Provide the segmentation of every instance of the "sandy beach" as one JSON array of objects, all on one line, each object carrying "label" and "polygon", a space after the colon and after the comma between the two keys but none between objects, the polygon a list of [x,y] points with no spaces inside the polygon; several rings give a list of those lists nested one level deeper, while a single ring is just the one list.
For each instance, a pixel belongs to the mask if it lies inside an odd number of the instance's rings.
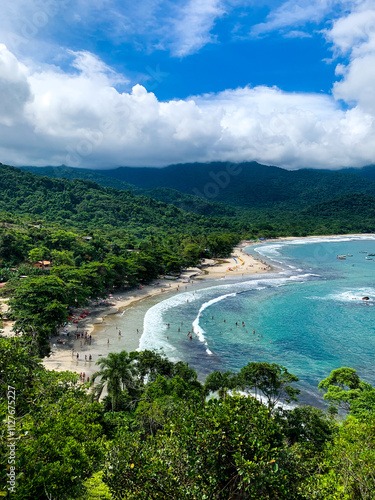
[{"label": "sandy beach", "polygon": [[[42,361],[48,369],[61,371],[68,370],[75,371],[79,373],[85,372],[86,376],[91,376],[98,368],[94,365],[99,358],[107,356],[109,352],[133,351],[138,348],[143,326],[143,322],[133,316],[129,321],[124,321],[132,310],[140,308],[144,302],[145,311],[164,298],[168,298],[173,294],[183,292],[196,287],[199,282],[226,278],[230,279],[247,275],[262,274],[273,270],[271,266],[242,251],[245,247],[262,244],[262,242],[244,241],[234,248],[230,256],[224,259],[204,259],[200,268],[188,268],[179,278],[174,280],[161,278],[147,285],[131,289],[122,290],[99,301],[94,301],[85,307],[74,311],[76,323],[69,323],[65,330],[61,328],[59,334],[51,339],[52,355]],[[12,336],[13,322],[3,321],[3,335]],[[300,238],[292,237],[285,237],[265,241],[268,243],[294,240]],[[126,328],[119,332],[117,325],[120,317],[122,325],[127,324]],[[0,299],[3,313],[7,308],[6,299]],[[81,314],[88,311],[84,318],[80,318]],[[367,236],[365,235],[346,235],[350,236]],[[315,236],[320,239],[325,236]]]},{"label": "sandy beach", "polygon": [[234,248],[230,256],[225,259],[205,259],[202,265],[202,273],[199,277],[218,279],[226,277],[231,278],[236,276],[262,273],[272,270],[269,266],[260,260],[257,260],[252,256],[242,251],[245,247],[256,244],[252,241],[242,241],[239,245]]},{"label": "sandy beach", "polygon": [[[187,291],[203,280],[238,277],[270,271],[271,269],[268,265],[243,252],[243,248],[255,243],[244,241],[235,247],[227,259],[204,259],[201,268],[189,268],[176,280],[162,278],[154,281],[148,285],[118,292],[102,301],[94,301],[86,307],[75,311],[75,320],[85,311],[90,312],[87,316],[76,323],[70,323],[65,329],[69,336],[61,329],[59,335],[51,339],[52,355],[42,361],[48,369],[60,371],[69,370],[78,372],[90,377],[98,368],[95,364],[98,359],[107,356],[109,352],[132,351],[137,349],[142,331],[143,324],[135,321],[129,321],[126,330],[119,331],[116,324],[121,316],[125,316],[134,305],[138,307],[145,301],[154,298],[155,303],[176,293]],[[84,336],[77,337],[77,332]],[[121,318],[123,324],[125,318]]]},{"label": "sandy beach", "polygon": [[[110,352],[133,351],[138,348],[144,322],[138,319],[135,315],[131,316],[132,311],[144,307],[145,311],[164,298],[168,298],[174,294],[190,290],[205,281],[227,278],[240,278],[246,275],[263,274],[273,269],[267,264],[242,251],[246,247],[260,244],[263,242],[243,241],[234,248],[230,256],[224,259],[204,259],[200,268],[189,268],[176,280],[161,278],[147,285],[131,289],[122,290],[99,301],[94,301],[85,307],[74,311],[75,318],[65,328],[61,328],[59,334],[51,339],[52,355],[42,361],[48,369],[61,371],[70,370],[90,376],[97,370],[96,361]],[[3,335],[9,336],[13,335],[12,329],[13,323],[6,320],[3,324]],[[295,237],[286,237],[267,241],[267,243],[295,240]],[[0,299],[2,311],[7,311],[6,299]],[[117,322],[127,326],[122,331],[118,330]],[[87,313],[86,317],[81,318],[82,313]]]}]

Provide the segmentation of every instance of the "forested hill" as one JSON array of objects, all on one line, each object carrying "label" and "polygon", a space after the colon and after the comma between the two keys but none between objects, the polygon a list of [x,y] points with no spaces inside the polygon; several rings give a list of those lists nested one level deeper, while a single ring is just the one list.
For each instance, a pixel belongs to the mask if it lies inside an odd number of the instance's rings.
[{"label": "forested hill", "polygon": [[361,173],[351,169],[338,171],[304,170],[291,171],[271,166],[267,166],[252,162],[238,164],[227,162],[212,162],[171,165],[163,168],[141,168],[121,167],[110,170],[98,170],[70,169],[66,167],[50,167],[44,170],[32,167],[32,172],[61,177],[77,177],[88,178],[104,185],[110,184],[120,189],[129,188],[135,191],[140,188],[148,191],[141,191],[147,195],[165,201],[170,197],[177,195],[165,189],[173,189],[185,194],[202,196],[210,201],[230,204],[247,208],[279,208],[285,210],[301,209],[343,195],[358,193],[375,195],[375,174],[372,179],[371,167]]},{"label": "forested hill", "polygon": [[276,167],[261,165],[255,162],[238,164],[216,162],[207,164],[201,163],[174,165],[160,169],[150,168],[132,168],[122,167],[114,170],[100,171],[100,174],[114,177],[143,188],[166,187],[176,189],[184,193],[195,194],[200,193],[213,200],[249,208],[264,207],[277,204],[285,208],[300,208],[324,201],[330,198],[349,193],[358,193],[375,194],[375,182],[364,179],[352,173],[342,172],[324,172],[316,170],[307,170],[289,171]]},{"label": "forested hill", "polygon": [[72,180],[77,179],[87,180],[95,182],[102,186],[109,187],[120,190],[129,190],[138,195],[146,196],[165,203],[172,204],[184,210],[207,216],[236,216],[235,210],[227,205],[211,201],[194,195],[190,195],[174,189],[161,187],[152,189],[144,189],[116,178],[100,174],[95,170],[68,167],[63,165],[58,167],[49,166],[43,167],[29,167],[31,166],[20,167],[21,171],[26,171],[35,174],[55,178]]},{"label": "forested hill", "polygon": [[366,179],[368,179],[372,181],[375,181],[375,165],[371,165],[360,168],[348,168],[344,170],[342,170],[342,172],[347,173],[358,175]]},{"label": "forested hill", "polygon": [[28,172],[24,172],[16,168],[0,164],[0,211],[21,215],[29,215],[66,226],[92,230],[111,228],[123,228],[133,233],[144,234],[152,234],[161,229],[166,233],[173,232],[192,234],[199,232],[228,231],[234,231],[242,229],[236,226],[236,221],[229,222],[217,217],[208,218],[181,210],[172,205],[157,201],[148,197],[135,195],[130,191],[118,190],[101,186],[91,181],[58,179],[38,176]]}]

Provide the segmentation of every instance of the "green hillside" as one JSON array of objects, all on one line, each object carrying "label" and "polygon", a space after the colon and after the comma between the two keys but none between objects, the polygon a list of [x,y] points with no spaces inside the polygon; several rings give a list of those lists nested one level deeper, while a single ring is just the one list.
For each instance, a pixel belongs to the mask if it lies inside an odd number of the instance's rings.
[{"label": "green hillside", "polygon": [[325,202],[331,198],[347,194],[360,193],[375,195],[375,177],[372,166],[362,169],[349,169],[338,171],[327,171],[306,169],[290,171],[276,167],[262,165],[255,162],[236,164],[228,162],[213,162],[173,165],[162,168],[139,168],[121,167],[110,170],[73,169],[65,166],[40,168],[36,167],[23,167],[35,173],[62,178],[80,178],[95,181],[102,185],[119,189],[130,189],[136,194],[143,194],[158,200],[171,203],[182,208],[202,214],[224,215],[225,211],[222,203],[248,209],[266,209],[299,210],[315,204]]},{"label": "green hillside", "polygon": [[312,204],[321,202],[333,197],[349,193],[357,193],[375,194],[375,183],[356,174],[343,171],[336,172],[313,170],[306,170],[288,171],[277,167],[261,165],[255,162],[238,164],[217,162],[207,163],[201,163],[174,165],[159,169],[153,168],[135,168],[122,167],[117,169],[98,171],[98,174],[113,177],[146,189],[152,189],[158,187],[171,188],[189,194],[200,194],[212,201],[221,202],[248,208],[273,206],[277,205],[286,209],[307,207]]},{"label": "green hillside", "polygon": [[87,180],[95,182],[102,186],[109,187],[121,190],[128,190],[138,195],[143,195],[165,203],[172,204],[184,210],[207,216],[235,216],[237,213],[235,209],[221,203],[216,203],[200,197],[183,193],[175,189],[160,187],[149,189],[144,189],[116,178],[100,174],[95,170],[74,168],[65,166],[55,167],[33,167],[27,166],[20,169],[38,175],[70,180],[77,179]]},{"label": "green hillside", "polygon": [[110,187],[104,187],[91,181],[77,179],[73,180],[55,179],[46,176],[42,177],[28,172],[23,172],[19,169],[0,164],[0,210],[20,215],[31,215],[52,222],[57,222],[65,226],[91,230],[110,228],[124,228],[129,231],[139,234],[155,234],[160,228],[166,233],[180,232],[178,233],[196,234],[203,231],[208,232],[244,229],[244,224],[216,217],[208,218],[184,211],[172,205],[157,201],[146,196],[136,195],[131,191],[117,190]]},{"label": "green hillside", "polygon": [[[188,185],[203,183],[206,178],[224,180],[222,172],[229,167],[229,172],[239,168],[237,164],[211,163],[209,164],[179,165],[158,169],[131,169],[123,168],[105,171],[108,175],[104,175],[94,170],[78,169],[66,167],[23,167],[28,170],[36,173],[56,177],[73,179],[77,177],[92,179],[102,185],[115,185],[119,189],[131,189],[134,194],[148,197],[158,201],[173,205],[184,211],[205,216],[202,222],[206,223],[206,217],[214,220],[214,227],[245,233],[250,237],[269,237],[290,235],[297,236],[305,236],[309,234],[324,234],[368,232],[375,231],[374,217],[372,215],[375,199],[375,183],[363,178],[357,173],[305,170],[293,172],[257,164],[240,164],[242,170],[238,177],[243,176],[245,180],[241,184],[235,175],[227,187],[221,189],[214,201],[177,190],[177,187],[186,191]],[[127,178],[144,186],[138,187],[109,175],[122,175],[126,173],[132,176]],[[175,187],[148,187],[157,182],[169,183]],[[228,199],[218,202],[219,197]],[[178,179],[180,174],[185,184]]]},{"label": "green hillside", "polygon": [[341,172],[354,174],[366,179],[368,179],[372,181],[375,181],[375,165],[370,165],[360,168],[350,168],[343,170]]}]

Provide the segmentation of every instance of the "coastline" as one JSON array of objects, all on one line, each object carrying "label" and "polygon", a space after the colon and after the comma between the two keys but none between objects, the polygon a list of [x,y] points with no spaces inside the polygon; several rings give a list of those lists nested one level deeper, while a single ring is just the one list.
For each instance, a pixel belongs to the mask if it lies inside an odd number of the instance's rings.
[{"label": "coastline", "polygon": [[[89,315],[68,327],[69,337],[62,335],[62,329],[59,335],[51,339],[51,344],[53,352],[50,357],[43,360],[44,366],[49,369],[60,371],[70,370],[78,373],[85,372],[86,376],[91,376],[97,369],[95,362],[102,357],[107,356],[110,352],[131,351],[137,350],[143,327],[143,322],[130,321],[128,330],[118,335],[116,323],[120,316],[128,315],[143,306],[146,310],[162,300],[182,291],[220,279],[227,278],[240,278],[245,275],[263,274],[272,271],[273,268],[243,251],[245,247],[260,245],[264,243],[279,243],[296,240],[315,240],[333,238],[374,237],[374,234],[350,234],[346,235],[334,235],[299,237],[288,237],[269,239],[265,241],[243,241],[234,248],[230,256],[226,259],[204,260],[202,269],[194,268],[189,269],[176,280],[158,279],[148,285],[118,292],[104,301],[102,305],[97,306],[94,302],[87,307],[76,310],[76,317],[84,311],[89,311]],[[3,335],[11,336],[12,323],[7,321],[3,328]],[[91,341],[86,341],[84,337],[76,338],[74,334],[78,331],[92,336]],[[92,361],[87,360],[91,353]],[[64,344],[56,342],[59,338]]]},{"label": "coastline", "polygon": [[[346,238],[358,238],[375,237],[371,232],[367,234],[328,235],[322,235],[303,237],[286,237],[270,239],[264,241],[241,241],[233,250],[230,256],[225,259],[205,260],[202,269],[195,268],[189,269],[178,279],[172,281],[163,279],[154,281],[144,287],[114,294],[115,307],[107,308],[99,308],[95,310],[83,321],[82,326],[92,337],[92,343],[80,345],[80,340],[69,342],[70,346],[56,345],[55,351],[50,357],[43,360],[43,364],[49,369],[58,371],[67,370],[85,373],[89,378],[97,369],[95,363],[101,356],[105,357],[111,352],[119,352],[123,350],[130,352],[138,349],[143,329],[143,318],[137,325],[137,319],[130,321],[126,332],[122,332],[121,337],[116,334],[116,319],[123,315],[128,315],[144,305],[145,311],[157,303],[172,296],[179,291],[186,291],[223,278],[240,278],[247,275],[263,274],[274,271],[275,269],[243,251],[245,247],[262,245],[264,243],[279,243],[300,240],[310,240]],[[92,362],[85,361],[84,356],[92,355]],[[78,362],[76,356],[77,351],[80,356]],[[232,267],[233,271],[228,271],[228,267]],[[243,266],[238,256],[244,261]],[[73,348],[75,355],[71,357]],[[237,259],[237,269],[236,263],[233,258]]]},{"label": "coastline", "polygon": [[[75,310],[75,314],[77,318],[85,311],[90,313],[84,318],[79,320],[76,324],[71,323],[66,329],[70,336],[64,335],[61,327],[59,334],[51,339],[52,355],[48,358],[44,358],[43,363],[47,369],[61,371],[70,370],[91,377],[96,370],[95,364],[98,359],[106,356],[111,352],[119,352],[123,350],[130,352],[138,349],[143,324],[135,325],[119,335],[115,320],[125,314],[134,306],[138,306],[148,300],[155,299],[155,303],[176,293],[190,289],[201,282],[226,278],[230,279],[247,275],[260,274],[273,271],[269,265],[242,251],[246,247],[260,242],[241,241],[233,250],[230,256],[225,259],[205,259],[202,263],[202,268],[188,268],[179,278],[172,280],[163,278],[154,281],[147,285],[118,292],[103,300],[100,305],[96,305],[97,301],[93,301],[89,306]],[[83,332],[83,337],[76,338],[76,332]],[[85,339],[85,334],[92,339]]]}]

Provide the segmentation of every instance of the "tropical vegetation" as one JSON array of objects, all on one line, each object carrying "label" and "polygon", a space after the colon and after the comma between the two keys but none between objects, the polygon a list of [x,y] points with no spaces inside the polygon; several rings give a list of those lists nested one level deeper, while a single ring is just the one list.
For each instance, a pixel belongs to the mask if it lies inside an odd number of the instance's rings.
[{"label": "tropical vegetation", "polygon": [[[251,362],[238,373],[220,377],[217,371],[204,382],[198,380],[197,373],[183,362],[174,363],[153,351],[113,353],[98,362],[98,370],[90,383],[83,383],[75,373],[48,371],[32,353],[29,342],[22,338],[0,338],[0,408],[5,424],[9,413],[7,395],[10,386],[15,388],[16,404],[14,408],[15,428],[12,435],[7,425],[2,426],[0,482],[6,492],[9,442],[16,444],[16,489],[7,495],[17,500],[53,499],[64,500],[101,498],[112,499],[246,499],[372,499],[375,491],[374,469],[375,449],[374,388],[359,379],[355,371],[347,368],[337,370],[320,383],[327,400],[338,408],[349,399],[345,392],[355,391],[353,381],[364,390],[350,396],[351,407],[338,417],[309,406],[282,407],[273,402],[285,403],[292,388],[294,401],[298,396],[298,378],[279,365]],[[211,383],[221,378],[228,390],[221,393]],[[267,404],[260,403],[260,393],[272,395]],[[249,396],[240,395],[245,377]]]},{"label": "tropical vegetation", "polygon": [[[50,353],[49,338],[68,318],[72,309],[115,289],[139,285],[167,273],[178,273],[187,266],[199,264],[202,258],[227,256],[239,239],[346,230],[373,230],[371,185],[359,194],[337,192],[329,201],[311,198],[318,210],[312,214],[307,203],[303,209],[265,206],[245,209],[209,201],[197,201],[164,191],[161,196],[171,196],[177,203],[186,204],[185,209],[130,191],[100,186],[91,180],[71,180],[40,177],[0,164],[0,283],[9,308],[3,318],[14,320],[15,337],[0,336],[0,412],[2,421],[0,447],[0,494],[16,500],[170,499],[203,500],[282,499],[369,500],[375,498],[375,388],[348,366],[334,371],[318,384],[328,405],[327,411],[298,404],[298,377],[282,365],[251,361],[237,373],[214,371],[203,380],[187,363],[171,361],[152,351],[112,353],[99,361],[91,382],[83,382],[77,373],[49,371],[42,365],[42,358]],[[368,213],[360,213],[358,199],[368,207]]]}]

